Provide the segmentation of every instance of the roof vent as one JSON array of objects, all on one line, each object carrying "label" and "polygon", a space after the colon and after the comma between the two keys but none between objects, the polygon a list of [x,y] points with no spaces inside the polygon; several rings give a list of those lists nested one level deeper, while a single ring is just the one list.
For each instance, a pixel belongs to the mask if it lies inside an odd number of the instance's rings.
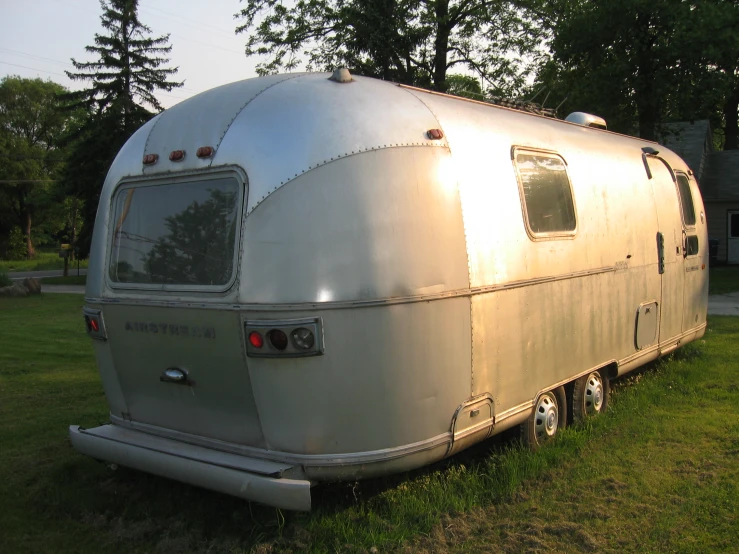
[{"label": "roof vent", "polygon": [[337,68],[333,73],[329,80],[334,81],[340,83],[348,83],[354,81],[348,69],[346,68]]},{"label": "roof vent", "polygon": [[565,121],[589,127],[593,127],[601,129],[607,129],[606,121],[601,117],[582,112],[573,112],[566,117]]}]

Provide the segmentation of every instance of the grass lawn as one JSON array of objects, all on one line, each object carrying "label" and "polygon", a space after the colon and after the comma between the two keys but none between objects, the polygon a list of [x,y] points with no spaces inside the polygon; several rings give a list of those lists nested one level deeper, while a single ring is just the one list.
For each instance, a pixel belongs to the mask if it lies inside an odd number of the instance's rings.
[{"label": "grass lawn", "polygon": [[[58,256],[58,251],[48,252],[37,251],[36,258],[29,260],[0,260],[0,269],[6,272],[23,271],[34,271],[63,269],[64,265],[64,260]],[[70,273],[77,268],[77,261],[71,261],[69,265]],[[88,264],[88,260],[80,260],[80,268],[87,268]]]},{"label": "grass lawn", "polygon": [[731,266],[718,266],[709,268],[709,294],[724,294],[739,291],[739,266],[733,265]]},{"label": "grass lawn", "polygon": [[126,553],[366,552],[370,551],[451,552],[728,552],[739,543],[739,374],[735,369],[739,348],[739,318],[711,317],[705,339],[638,373],[616,382],[610,411],[583,427],[568,429],[556,443],[532,454],[513,440],[493,439],[441,464],[399,476],[353,484],[322,485],[314,489],[314,511],[307,514],[283,512],[123,468],[116,470],[74,452],[67,439],[67,424],[94,426],[107,420],[107,407],[80,311],[83,300],[77,295],[44,295],[0,301],[0,552]]}]

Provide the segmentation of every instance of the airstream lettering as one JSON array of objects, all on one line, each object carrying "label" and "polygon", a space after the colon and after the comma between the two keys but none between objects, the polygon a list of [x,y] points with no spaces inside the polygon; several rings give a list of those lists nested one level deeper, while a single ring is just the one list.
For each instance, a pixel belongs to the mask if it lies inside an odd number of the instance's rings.
[{"label": "airstream lettering", "polygon": [[572,420],[598,414],[608,405],[608,381],[703,335],[706,323],[708,249],[703,203],[692,173],[679,157],[656,143],[608,132],[602,119],[580,113],[565,121],[347,74],[338,73],[274,75],[226,85],[191,98],[156,116],[127,142],[113,164],[103,187],[94,231],[84,313],[110,409],[110,423],[93,429],[69,428],[74,447],[90,456],[240,497],[288,509],[310,510],[312,484],[330,480],[352,480],[407,470],[442,459],[505,429],[520,425],[524,439],[537,446]]}]

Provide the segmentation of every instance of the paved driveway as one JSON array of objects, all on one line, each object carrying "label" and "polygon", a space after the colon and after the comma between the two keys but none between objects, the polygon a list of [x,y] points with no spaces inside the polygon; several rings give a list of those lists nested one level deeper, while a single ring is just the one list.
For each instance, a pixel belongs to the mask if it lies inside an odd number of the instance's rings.
[{"label": "paved driveway", "polygon": [[708,315],[726,315],[739,316],[739,292],[725,294],[708,296]]}]

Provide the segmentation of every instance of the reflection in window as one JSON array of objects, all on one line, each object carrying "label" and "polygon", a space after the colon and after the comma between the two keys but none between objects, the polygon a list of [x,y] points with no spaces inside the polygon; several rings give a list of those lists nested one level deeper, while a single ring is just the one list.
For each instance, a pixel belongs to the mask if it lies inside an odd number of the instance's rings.
[{"label": "reflection in window", "polygon": [[696,219],[694,205],[690,189],[688,178],[682,174],[677,174],[677,181],[683,220],[684,224],[687,226],[692,226],[696,224]]},{"label": "reflection in window", "polygon": [[576,227],[576,220],[570,184],[563,161],[560,157],[548,154],[538,153],[517,152],[516,159],[516,166],[521,180],[528,223],[530,231],[535,234],[561,233],[574,231]]},{"label": "reflection in window", "polygon": [[169,285],[224,286],[230,281],[233,273],[237,223],[239,210],[239,185],[233,177],[184,183],[121,188],[114,199],[114,229],[109,274],[112,281],[120,283],[134,283],[148,285]]}]

